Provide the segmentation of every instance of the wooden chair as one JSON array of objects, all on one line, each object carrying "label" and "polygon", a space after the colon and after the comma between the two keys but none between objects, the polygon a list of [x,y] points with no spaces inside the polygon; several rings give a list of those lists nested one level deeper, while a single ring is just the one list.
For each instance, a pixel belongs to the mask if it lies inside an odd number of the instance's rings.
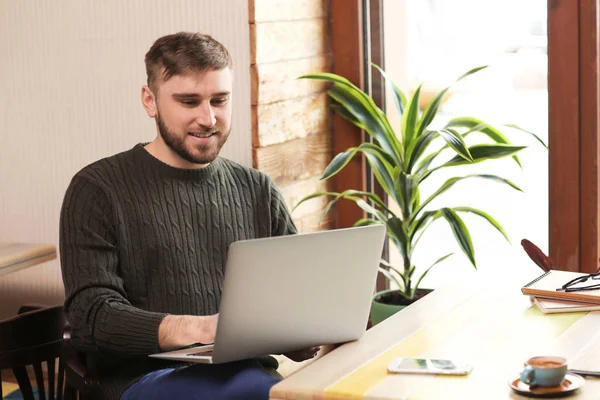
[{"label": "wooden chair", "polygon": [[[42,365],[46,362],[48,389],[48,395],[51,400],[64,398],[64,379],[65,375],[64,364],[61,355],[61,348],[63,332],[66,321],[61,305],[47,307],[23,306],[16,316],[0,321],[0,370],[11,368],[16,378],[24,400],[35,400],[26,366],[32,366],[35,374],[36,385],[38,390],[38,399],[45,400],[46,396],[46,390]],[[58,358],[58,374],[55,367]],[[72,395],[71,391],[67,391],[66,395]],[[0,398],[2,398],[1,386],[0,388]]]},{"label": "wooden chair", "polygon": [[74,395],[78,393],[80,398],[84,398],[86,393],[90,392],[94,388],[99,385],[99,379],[96,374],[89,370],[81,353],[77,352],[71,342],[70,326],[68,322],[64,325],[62,348],[62,354],[65,361],[66,373],[66,381],[68,389],[69,390],[73,391]]}]

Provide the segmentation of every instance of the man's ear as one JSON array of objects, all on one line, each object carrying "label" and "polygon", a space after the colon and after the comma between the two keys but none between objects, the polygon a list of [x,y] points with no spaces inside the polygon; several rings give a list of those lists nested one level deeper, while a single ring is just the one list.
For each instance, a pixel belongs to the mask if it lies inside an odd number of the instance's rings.
[{"label": "man's ear", "polygon": [[156,97],[149,87],[150,86],[144,85],[141,91],[141,98],[143,106],[148,116],[152,118],[156,117],[157,113]]}]

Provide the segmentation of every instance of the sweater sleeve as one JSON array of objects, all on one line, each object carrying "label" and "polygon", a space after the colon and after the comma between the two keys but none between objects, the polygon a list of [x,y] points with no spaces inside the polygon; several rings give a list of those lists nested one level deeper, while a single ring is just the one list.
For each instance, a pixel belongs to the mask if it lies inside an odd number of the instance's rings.
[{"label": "sweater sleeve", "polygon": [[60,250],[61,266],[66,295],[65,310],[71,326],[73,344],[79,349],[88,352],[106,352],[126,355],[147,355],[158,351],[158,327],[166,314],[145,311],[133,306],[128,299],[122,278],[119,273],[119,250],[116,229],[116,215],[107,193],[100,185],[84,177],[76,176],[67,190],[63,203],[60,220]]},{"label": "sweater sleeve", "polygon": [[270,195],[271,226],[272,235],[277,236],[288,235],[297,233],[297,229],[294,223],[283,196],[270,177],[268,178]]}]

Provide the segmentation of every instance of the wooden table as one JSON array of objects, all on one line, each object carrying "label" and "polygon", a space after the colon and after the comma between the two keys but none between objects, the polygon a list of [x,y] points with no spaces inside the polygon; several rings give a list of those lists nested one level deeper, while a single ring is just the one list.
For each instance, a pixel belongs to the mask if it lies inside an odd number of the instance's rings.
[{"label": "wooden table", "polygon": [[[600,312],[559,314],[545,315],[532,306],[528,297],[521,294],[520,288],[535,276],[525,275],[504,280],[483,275],[475,281],[439,289],[392,317],[369,330],[361,340],[345,344],[275,385],[270,394],[272,399],[422,399],[520,399],[529,398],[515,393],[508,385],[509,379],[517,379],[525,359],[537,355],[560,355],[569,359],[569,367],[575,369],[600,370]],[[464,377],[387,374],[386,367],[394,357],[435,358],[465,360],[473,365],[472,373]],[[586,378],[586,384],[568,399],[600,399],[600,378]]]},{"label": "wooden table", "polygon": [[0,242],[0,276],[56,258],[56,247],[51,244],[23,243]]}]

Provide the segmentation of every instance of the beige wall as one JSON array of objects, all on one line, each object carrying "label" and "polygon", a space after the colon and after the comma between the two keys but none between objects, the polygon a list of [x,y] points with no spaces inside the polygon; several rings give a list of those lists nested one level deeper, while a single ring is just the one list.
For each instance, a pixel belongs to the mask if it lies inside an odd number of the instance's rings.
[{"label": "beige wall", "polygon": [[[63,194],[73,174],[82,167],[100,158],[132,147],[135,143],[151,140],[155,134],[153,122],[145,114],[139,101],[139,90],[145,79],[143,57],[153,40],[164,34],[182,30],[208,32],[229,47],[235,62],[235,98],[233,131],[223,155],[246,165],[251,165],[251,142],[248,9],[248,0],[44,0],[0,0],[0,241],[38,241],[58,244],[58,221]],[[0,278],[0,318],[14,313],[20,303],[35,301],[47,303],[62,302],[63,292],[58,260]]]}]

